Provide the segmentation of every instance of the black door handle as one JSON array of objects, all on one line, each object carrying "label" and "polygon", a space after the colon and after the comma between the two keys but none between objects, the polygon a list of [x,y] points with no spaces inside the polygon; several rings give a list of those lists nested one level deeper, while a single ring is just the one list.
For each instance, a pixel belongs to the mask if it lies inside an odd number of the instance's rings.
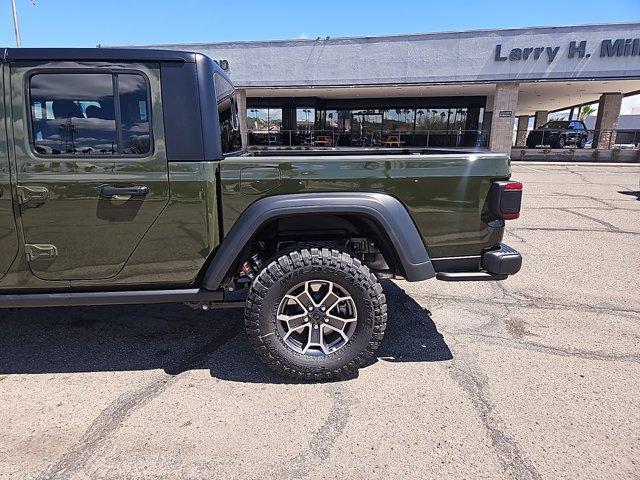
[{"label": "black door handle", "polygon": [[131,198],[136,197],[144,197],[148,195],[149,191],[147,186],[142,185],[140,186],[105,186],[101,188],[100,195],[101,197],[110,199],[116,197],[127,197]]}]

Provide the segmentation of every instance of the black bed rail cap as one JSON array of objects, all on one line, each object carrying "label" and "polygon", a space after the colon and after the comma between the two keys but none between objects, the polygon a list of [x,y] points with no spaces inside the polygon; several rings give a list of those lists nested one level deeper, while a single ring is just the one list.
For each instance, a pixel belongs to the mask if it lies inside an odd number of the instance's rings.
[{"label": "black bed rail cap", "polygon": [[4,48],[2,54],[2,62],[51,60],[64,61],[138,61],[161,62],[176,62],[191,63],[195,62],[196,53],[183,51],[154,49],[128,48]]}]

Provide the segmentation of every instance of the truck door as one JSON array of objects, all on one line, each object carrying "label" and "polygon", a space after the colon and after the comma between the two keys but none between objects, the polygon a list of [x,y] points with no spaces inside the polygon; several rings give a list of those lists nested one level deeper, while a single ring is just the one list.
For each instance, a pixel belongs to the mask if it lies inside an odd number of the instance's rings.
[{"label": "truck door", "polygon": [[152,64],[104,64],[99,62],[25,63],[11,64],[12,108],[17,171],[17,190],[27,257],[33,274],[44,280],[101,280],[115,277],[168,202],[168,174],[163,139],[159,66]]},{"label": "truck door", "polygon": [[6,130],[7,125],[6,120],[4,104],[4,100],[6,93],[4,90],[4,75],[5,67],[0,65],[0,175],[0,279],[5,276],[16,256],[18,251],[18,242],[17,233],[13,210],[8,149]]}]

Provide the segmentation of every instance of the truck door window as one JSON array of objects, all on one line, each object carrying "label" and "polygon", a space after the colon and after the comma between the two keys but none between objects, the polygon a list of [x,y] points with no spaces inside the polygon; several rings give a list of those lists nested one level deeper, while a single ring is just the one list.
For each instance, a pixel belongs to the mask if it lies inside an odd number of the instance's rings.
[{"label": "truck door window", "polygon": [[41,73],[32,76],[30,80],[31,139],[35,152],[42,155],[85,156],[141,155],[150,152],[150,127],[148,109],[148,90],[146,80],[139,74],[86,73]]},{"label": "truck door window", "polygon": [[148,95],[146,82],[142,76],[134,74],[119,74],[117,83],[120,105],[122,140],[121,153],[126,154],[140,155],[150,151],[150,124],[149,124],[147,99]]},{"label": "truck door window", "polygon": [[214,79],[219,119],[222,153],[228,153],[238,151],[242,149],[242,145],[240,131],[235,91],[232,86],[225,78],[218,74],[214,74]]},{"label": "truck door window", "polygon": [[[34,148],[37,153],[54,155],[99,154],[117,154],[117,143],[112,74],[38,74],[31,77],[30,88]],[[82,102],[91,102],[83,109]],[[91,116],[84,116],[87,108]]]}]

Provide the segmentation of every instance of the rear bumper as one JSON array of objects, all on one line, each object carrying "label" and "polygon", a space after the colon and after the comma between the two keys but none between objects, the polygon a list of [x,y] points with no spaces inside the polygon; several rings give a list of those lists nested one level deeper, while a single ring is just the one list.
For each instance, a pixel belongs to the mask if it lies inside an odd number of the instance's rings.
[{"label": "rear bumper", "polygon": [[[520,270],[522,263],[522,255],[514,249],[502,243],[499,249],[493,250],[486,252],[480,257],[479,266],[479,270],[472,270],[460,271],[456,269],[448,269],[444,271],[437,271],[436,278],[443,281],[490,281],[503,280],[516,273]],[[448,265],[455,265],[455,262],[450,261]]]}]

